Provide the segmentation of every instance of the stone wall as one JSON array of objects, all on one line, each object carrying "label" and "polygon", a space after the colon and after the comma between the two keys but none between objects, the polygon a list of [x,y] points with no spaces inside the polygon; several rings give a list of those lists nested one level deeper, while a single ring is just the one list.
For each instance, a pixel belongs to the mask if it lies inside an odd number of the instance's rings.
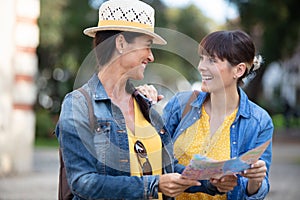
[{"label": "stone wall", "polygon": [[40,0],[0,0],[0,22],[1,26],[0,39],[0,111],[0,174],[16,173],[27,172],[31,170],[32,166],[32,155],[35,130],[35,115],[33,109],[36,97],[35,76],[37,75],[38,67],[36,51],[39,41],[39,29],[37,24],[37,20],[40,10]]}]

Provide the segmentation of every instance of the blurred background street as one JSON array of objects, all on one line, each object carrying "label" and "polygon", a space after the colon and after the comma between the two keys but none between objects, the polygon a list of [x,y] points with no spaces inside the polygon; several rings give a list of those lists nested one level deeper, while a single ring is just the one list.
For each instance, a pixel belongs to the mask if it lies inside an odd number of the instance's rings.
[{"label": "blurred background street", "polygon": [[[56,148],[43,148],[35,148],[34,155],[34,169],[32,173],[19,175],[12,175],[0,178],[0,200],[53,200],[57,199],[58,168],[58,156]],[[270,172],[271,190],[266,199],[269,200],[294,200],[299,199],[299,191],[300,157],[300,141],[299,137],[295,137],[293,134],[300,131],[295,129],[293,133],[284,133],[288,135],[275,135],[273,146],[273,163]]]}]

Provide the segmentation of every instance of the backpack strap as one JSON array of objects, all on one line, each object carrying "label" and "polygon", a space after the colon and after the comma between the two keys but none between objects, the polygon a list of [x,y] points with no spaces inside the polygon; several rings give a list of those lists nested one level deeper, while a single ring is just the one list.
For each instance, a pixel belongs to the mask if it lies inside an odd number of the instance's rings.
[{"label": "backpack strap", "polygon": [[201,91],[195,90],[194,90],[191,95],[187,103],[186,104],[184,111],[183,111],[181,119],[183,119],[186,114],[191,110],[191,104],[198,96],[200,92]]},{"label": "backpack strap", "polygon": [[[59,148],[59,163],[60,161],[59,176],[58,195],[58,200],[72,200],[74,195],[73,195],[67,182],[66,171],[64,163],[62,156],[61,148]],[[95,121],[94,110],[90,96],[86,90],[81,87],[77,90],[83,94],[87,102],[88,107],[89,119],[90,126],[91,130],[93,130],[95,126]]]},{"label": "backpack strap", "polygon": [[89,120],[91,130],[93,130],[95,126],[95,121],[94,110],[92,102],[90,96],[86,90],[82,87],[81,87],[77,90],[80,92],[85,96],[87,103],[88,106]]}]

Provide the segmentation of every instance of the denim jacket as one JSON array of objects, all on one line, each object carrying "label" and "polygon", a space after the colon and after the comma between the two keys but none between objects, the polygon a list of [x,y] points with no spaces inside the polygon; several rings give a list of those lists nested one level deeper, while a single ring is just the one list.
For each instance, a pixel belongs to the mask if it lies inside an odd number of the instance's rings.
[{"label": "denim jacket", "polygon": [[[271,139],[273,134],[274,127],[271,118],[265,110],[249,100],[247,96],[241,88],[238,88],[240,99],[238,111],[235,119],[230,128],[230,152],[231,158],[238,157],[247,151],[256,147]],[[172,135],[173,142],[175,142],[179,135],[199,119],[201,115],[201,108],[205,100],[209,94],[208,93],[200,92],[197,98],[191,104],[191,110],[181,119],[185,106],[193,92],[190,91],[188,92],[181,92],[177,94],[169,101],[164,110],[163,118],[165,121],[166,130]],[[270,143],[266,150],[260,158],[266,162],[267,170],[267,174],[260,188],[257,193],[250,196],[248,196],[246,191],[247,185],[247,178],[238,175],[238,184],[234,189],[234,190],[227,193],[227,200],[240,200],[244,199],[248,200],[257,199],[264,199],[268,193],[270,188],[268,176],[272,158],[272,143]]]},{"label": "denim jacket", "polygon": [[[63,102],[60,117],[56,129],[56,133],[59,141],[66,170],[68,183],[74,195],[74,199],[145,199],[158,198],[158,188],[159,176],[156,175],[139,177],[135,176],[130,176],[130,169],[128,140],[124,116],[119,108],[111,102],[96,74],[94,74],[90,80],[83,87],[90,95],[94,110],[94,115],[96,120],[95,127],[91,131],[89,123],[88,107],[85,97],[77,90],[67,94]],[[153,111],[151,114],[151,123],[156,129],[162,140],[162,147],[163,173],[180,172],[185,168],[182,165],[176,164],[173,153],[173,144],[170,134],[164,130],[164,124],[157,112]],[[213,195],[217,193],[216,188],[207,182],[203,181],[202,186],[190,188],[189,192],[194,192],[199,191],[208,193]]]}]

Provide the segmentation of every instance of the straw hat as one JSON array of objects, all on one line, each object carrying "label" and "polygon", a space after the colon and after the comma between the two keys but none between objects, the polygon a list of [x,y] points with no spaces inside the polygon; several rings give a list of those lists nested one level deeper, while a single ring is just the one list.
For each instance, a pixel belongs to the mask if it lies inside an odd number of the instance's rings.
[{"label": "straw hat", "polygon": [[138,0],[110,0],[105,2],[100,6],[99,11],[99,19],[97,27],[91,27],[84,30],[84,34],[94,38],[97,31],[111,30],[115,30],[136,32],[143,33],[149,35],[153,37],[153,44],[164,44],[168,43],[160,36],[154,32],[154,26],[155,22],[154,15],[154,9],[147,4]]}]

